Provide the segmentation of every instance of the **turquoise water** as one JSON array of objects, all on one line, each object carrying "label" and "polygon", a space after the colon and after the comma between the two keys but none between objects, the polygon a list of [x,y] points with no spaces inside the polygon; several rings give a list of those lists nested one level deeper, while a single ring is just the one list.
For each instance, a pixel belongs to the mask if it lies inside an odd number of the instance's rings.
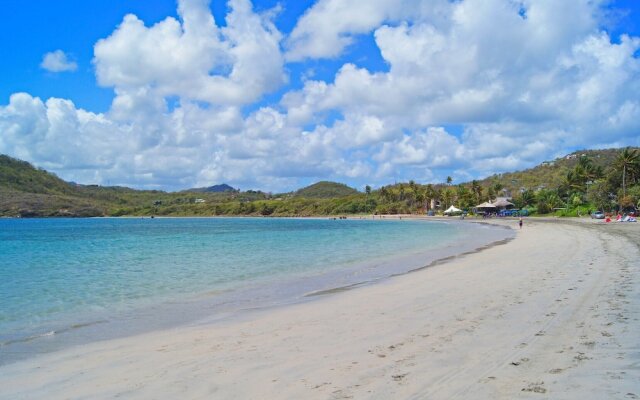
[{"label": "turquoise water", "polygon": [[[84,342],[96,335],[100,338],[135,332],[143,325],[147,328],[162,327],[161,320],[176,323],[240,309],[292,301],[314,291],[376,279],[422,266],[414,260],[403,265],[393,262],[399,254],[407,257],[450,247],[456,243],[477,241],[481,229],[487,241],[490,229],[459,224],[429,223],[418,221],[382,221],[360,220],[233,218],[210,219],[180,218],[176,219],[0,219],[0,356],[10,360],[13,350],[41,352],[56,341],[49,339],[43,345],[40,338],[98,324],[101,329],[86,330]],[[78,334],[66,344],[80,340]]]}]

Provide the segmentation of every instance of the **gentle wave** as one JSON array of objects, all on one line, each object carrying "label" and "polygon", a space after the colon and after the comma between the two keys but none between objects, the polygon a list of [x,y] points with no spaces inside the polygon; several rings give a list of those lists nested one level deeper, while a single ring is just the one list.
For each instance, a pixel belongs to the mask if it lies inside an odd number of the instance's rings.
[{"label": "gentle wave", "polygon": [[5,347],[13,344],[22,343],[27,343],[36,340],[49,337],[60,334],[100,324],[106,323],[109,321],[104,320],[91,322],[86,323],[74,324],[68,327],[57,330],[53,330],[20,338],[13,339],[2,342],[0,342],[0,347]]}]

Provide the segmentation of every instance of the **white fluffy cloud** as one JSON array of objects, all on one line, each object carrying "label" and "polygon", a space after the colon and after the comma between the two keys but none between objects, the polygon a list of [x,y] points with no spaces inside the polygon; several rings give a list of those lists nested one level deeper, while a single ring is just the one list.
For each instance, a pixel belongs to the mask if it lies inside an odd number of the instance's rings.
[{"label": "white fluffy cloud", "polygon": [[56,73],[70,71],[76,71],[78,67],[76,62],[69,59],[66,53],[61,50],[55,50],[55,51],[46,53],[43,57],[40,67],[48,71]]},{"label": "white fluffy cloud", "polygon": [[[372,140],[384,140],[383,151],[375,154],[379,161],[398,166],[418,162],[426,166],[433,165],[427,160],[451,160],[450,146],[430,146],[421,132],[435,126],[461,124],[466,127],[460,146],[476,170],[486,172],[523,167],[574,147],[591,147],[608,144],[637,144],[640,125],[637,93],[640,83],[640,63],[636,54],[640,46],[639,39],[622,36],[618,44],[598,29],[599,4],[585,1],[552,2],[548,1],[511,2],[499,0],[467,0],[449,3],[449,14],[420,14],[415,19],[373,28],[373,34],[390,71],[373,73],[349,63],[342,67],[332,83],[308,81],[302,90],[285,96],[282,103],[296,120],[311,122],[320,112],[339,111],[347,122],[355,115],[377,120],[390,132],[388,138],[371,135]],[[362,31],[352,24],[350,13],[327,14],[333,1],[320,1],[300,22],[296,29],[306,30],[310,21],[321,17],[339,28],[306,38],[309,44],[325,35],[334,35],[336,40]],[[367,135],[367,129],[356,128],[348,137]],[[335,123],[328,131],[343,132],[343,123]],[[401,130],[410,132],[400,140],[390,133]],[[441,131],[452,144],[459,139]]]},{"label": "white fluffy cloud", "polygon": [[98,81],[102,86],[115,87],[119,97],[146,87],[159,97],[173,96],[220,105],[240,105],[259,100],[262,95],[277,88],[284,83],[283,58],[279,50],[280,34],[271,21],[253,12],[250,0],[230,0],[229,5],[231,10],[227,18],[227,26],[223,28],[217,26],[209,9],[207,0],[180,0],[178,11],[181,21],[169,17],[151,27],[146,27],[143,22],[134,15],[127,15],[111,36],[96,43],[94,61]]},{"label": "white fluffy cloud", "polygon": [[[320,0],[301,17],[290,35],[283,35],[275,26],[272,12],[255,13],[249,0],[230,0],[226,24],[216,23],[206,0],[179,0],[178,19],[169,17],[150,27],[134,15],[127,15],[113,33],[95,44],[94,62],[98,84],[114,89],[115,98],[108,112],[101,114],[79,109],[67,100],[53,98],[45,101],[23,93],[13,95],[6,106],[0,106],[0,151],[38,164],[74,181],[175,189],[226,182],[245,188],[272,190],[290,189],[310,180],[335,179],[356,185],[388,183],[396,179],[437,180],[451,174],[462,179],[530,166],[578,147],[639,144],[640,116],[640,83],[639,38],[627,36],[612,38],[600,28],[604,15],[601,2],[588,0],[431,0],[373,1]],[[322,65],[322,59],[339,57],[347,59],[332,79],[293,82],[296,90],[287,89],[289,62],[310,67]],[[349,57],[349,46],[358,46],[361,35],[371,35],[388,70],[372,72]],[[262,100],[278,89],[284,94],[273,102]]]},{"label": "white fluffy cloud", "polygon": [[286,42],[288,50],[287,58],[292,61],[299,61],[309,58],[332,58],[341,54],[345,48],[354,43],[359,35],[368,33],[386,22],[396,22],[419,17],[429,17],[440,20],[448,17],[449,0],[380,0],[358,1],[332,0],[319,0],[301,17]]}]

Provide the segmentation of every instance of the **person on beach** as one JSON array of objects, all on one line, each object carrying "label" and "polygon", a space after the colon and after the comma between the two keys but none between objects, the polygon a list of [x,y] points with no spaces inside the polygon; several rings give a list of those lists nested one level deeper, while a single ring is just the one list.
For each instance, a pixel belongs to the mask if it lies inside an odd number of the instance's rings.
[{"label": "person on beach", "polygon": [[522,229],[523,224],[523,220],[521,216],[519,219],[519,228]]}]

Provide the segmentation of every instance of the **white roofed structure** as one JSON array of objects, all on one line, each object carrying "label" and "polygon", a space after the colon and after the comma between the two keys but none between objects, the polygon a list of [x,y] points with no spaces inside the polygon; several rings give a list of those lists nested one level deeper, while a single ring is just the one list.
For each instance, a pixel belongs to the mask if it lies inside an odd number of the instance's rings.
[{"label": "white roofed structure", "polygon": [[451,214],[458,213],[462,212],[462,210],[455,207],[456,206],[451,205],[445,212],[444,210],[444,214]]}]

